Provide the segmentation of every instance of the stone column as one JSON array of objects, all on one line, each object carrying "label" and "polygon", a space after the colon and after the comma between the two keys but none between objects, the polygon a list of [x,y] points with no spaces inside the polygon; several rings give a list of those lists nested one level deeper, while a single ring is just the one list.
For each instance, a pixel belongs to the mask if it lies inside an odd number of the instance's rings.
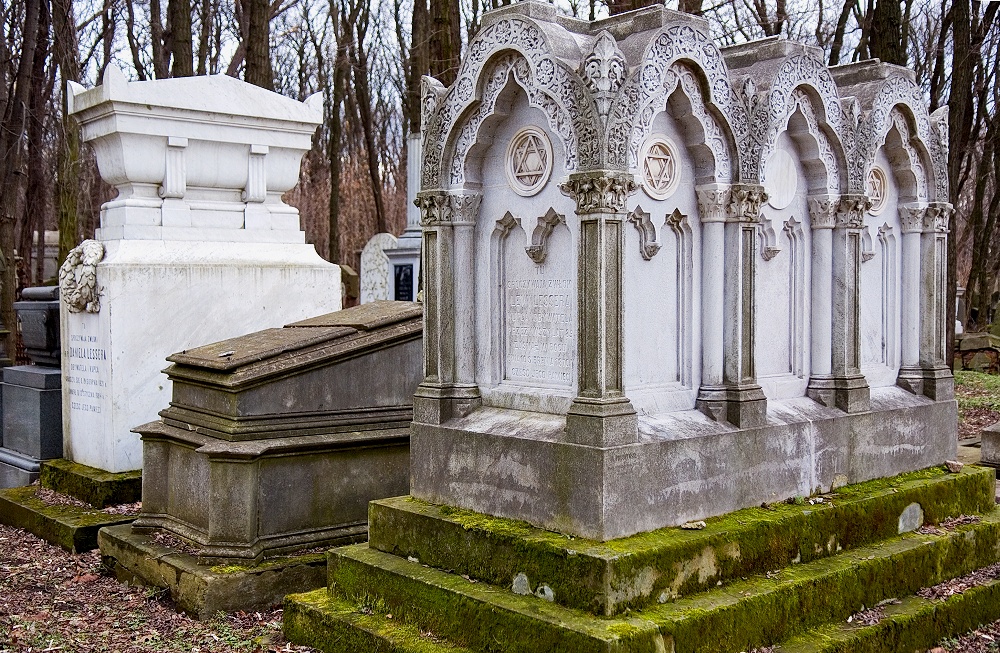
[{"label": "stone column", "polygon": [[578,258],[578,393],[567,413],[567,441],[598,447],[608,447],[634,443],[638,440],[636,412],[623,391],[623,337],[622,270],[626,199],[636,186],[631,174],[602,170],[572,174],[561,189],[574,199],[580,223]]},{"label": "stone column", "polygon": [[696,407],[717,421],[724,421],[726,417],[726,396],[724,378],[725,261],[723,256],[725,248],[725,223],[730,191],[728,185],[710,184],[696,188],[700,215],[702,252],[701,257],[702,272],[701,279],[702,376]]},{"label": "stone column", "polygon": [[482,197],[479,193],[463,192],[428,191],[417,194],[417,203],[420,208],[425,252],[424,277],[424,333],[425,377],[414,395],[414,422],[440,424],[452,418],[465,416],[481,404],[480,393],[474,382],[474,361],[475,357],[473,295],[473,243],[474,227]]},{"label": "stone column", "polygon": [[921,318],[920,339],[920,364],[923,371],[923,394],[934,400],[949,400],[954,398],[953,376],[946,360],[951,350],[947,339],[948,326],[947,301],[947,242],[949,218],[953,209],[952,204],[935,202],[930,204],[924,213],[922,223],[921,246],[920,309]]},{"label": "stone column", "polygon": [[833,231],[833,248],[832,267],[833,271],[832,334],[832,371],[834,383],[834,405],[847,413],[870,411],[870,394],[867,381],[860,371],[860,305],[861,231],[865,214],[871,204],[865,195],[842,195],[839,200],[836,212],[836,225]]},{"label": "stone column", "polygon": [[811,346],[810,378],[807,388],[807,396],[827,407],[835,407],[835,395],[832,371],[833,283],[833,234],[838,197],[829,196],[809,197],[810,224],[812,233],[811,272],[811,308],[810,312]]},{"label": "stone column", "polygon": [[703,230],[703,298],[703,380],[695,406],[714,419],[728,421],[738,427],[751,428],[764,425],[766,418],[766,399],[755,379],[754,355],[755,329],[754,309],[755,245],[761,205],[767,196],[760,185],[739,184],[730,186],[718,185],[701,186],[697,189]]},{"label": "stone column", "polygon": [[923,394],[923,373],[920,364],[921,266],[921,238],[926,207],[923,203],[908,203],[898,207],[902,236],[901,269],[901,364],[896,384],[915,394]]}]

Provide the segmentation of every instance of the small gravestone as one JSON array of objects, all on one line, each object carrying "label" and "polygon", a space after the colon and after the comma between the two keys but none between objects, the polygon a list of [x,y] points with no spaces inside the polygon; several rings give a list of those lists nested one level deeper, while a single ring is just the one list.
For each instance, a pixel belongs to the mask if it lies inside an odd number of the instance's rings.
[{"label": "small gravestone", "polygon": [[386,252],[396,246],[397,240],[395,236],[387,233],[378,233],[370,239],[362,250],[360,258],[360,293],[359,302],[363,304],[375,301],[392,299],[392,284],[393,270]]},{"label": "small gravestone", "polygon": [[58,287],[25,288],[22,292],[22,300],[14,303],[26,352],[33,364],[7,367],[3,369],[3,381],[0,388],[3,403],[0,440],[0,488],[28,485],[39,477],[41,461],[61,457],[63,453],[61,370],[59,366],[59,312]]}]

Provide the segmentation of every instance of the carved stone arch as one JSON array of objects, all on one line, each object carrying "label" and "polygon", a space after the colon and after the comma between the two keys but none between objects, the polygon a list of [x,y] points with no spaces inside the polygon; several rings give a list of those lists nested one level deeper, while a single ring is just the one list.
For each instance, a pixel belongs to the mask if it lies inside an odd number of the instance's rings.
[{"label": "carved stone arch", "polygon": [[[810,194],[839,194],[847,190],[847,152],[844,147],[841,128],[848,121],[841,116],[833,124],[825,119],[831,105],[827,99],[822,99],[819,112],[817,106],[819,97],[814,86],[802,84],[793,89],[784,102],[781,118],[768,129],[767,141],[758,153],[758,178],[761,184],[766,181],[766,166],[777,145],[778,138],[782,132],[787,132],[797,146],[809,183]],[[840,103],[836,102],[833,110],[840,112]],[[757,112],[757,117],[763,121],[766,117]]]},{"label": "carved stone arch", "polygon": [[526,89],[530,101],[545,112],[554,131],[563,138],[567,170],[596,168],[599,157],[601,128],[595,105],[579,75],[554,55],[542,30],[529,19],[521,17],[504,17],[482,28],[471,42],[455,83],[444,93],[430,85],[425,85],[424,106],[433,105],[433,109],[425,109],[424,152],[421,185],[424,190],[444,187],[450,180],[453,157],[445,154],[454,152],[462,126],[476,114],[473,105],[479,104],[494,77],[495,67],[490,60],[507,61],[510,56],[522,59],[526,65],[519,80]]},{"label": "carved stone arch", "polygon": [[[879,146],[884,148],[899,187],[900,202],[930,201],[930,195],[933,191],[933,172],[928,170],[930,163],[929,153],[920,141],[914,137],[914,132],[911,122],[898,105],[889,112],[889,126]],[[874,156],[870,164],[874,166]]]},{"label": "carved stone arch", "polygon": [[753,113],[751,124],[751,140],[757,147],[750,148],[748,165],[754,169],[758,180],[762,180],[763,169],[790,117],[803,106],[803,98],[807,99],[817,122],[825,126],[828,140],[832,136],[832,146],[844,152],[843,143],[850,142],[850,123],[843,110],[837,86],[825,63],[810,55],[801,55],[784,60],[774,76],[765,97],[759,100],[755,96],[747,98]]},{"label": "carved stone arch", "polygon": [[[934,127],[925,105],[922,90],[908,77],[897,75],[885,80],[876,92],[870,109],[860,121],[856,138],[856,146],[849,170],[851,193],[864,193],[868,174],[872,167],[878,150],[884,143],[890,130],[896,127],[891,113],[896,110],[906,117],[911,129],[910,140],[920,144],[914,146],[926,155],[927,160],[923,162],[925,173],[933,176],[933,183],[928,183],[928,201],[948,201],[947,158],[945,154],[947,147],[940,147],[941,126]],[[946,127],[943,132],[947,144]]]},{"label": "carved stone arch", "polygon": [[[689,25],[675,25],[666,28],[656,36],[627,80],[611,108],[608,121],[605,159],[608,168],[625,170],[631,167],[630,154],[636,138],[640,144],[648,134],[648,127],[656,113],[663,107],[680,82],[679,70],[695,71],[701,103],[715,120],[730,153],[729,159],[734,168],[725,182],[734,181],[739,177],[749,130],[749,120],[744,106],[730,83],[729,72],[720,51],[708,34]],[[680,62],[681,68],[674,67]]]}]

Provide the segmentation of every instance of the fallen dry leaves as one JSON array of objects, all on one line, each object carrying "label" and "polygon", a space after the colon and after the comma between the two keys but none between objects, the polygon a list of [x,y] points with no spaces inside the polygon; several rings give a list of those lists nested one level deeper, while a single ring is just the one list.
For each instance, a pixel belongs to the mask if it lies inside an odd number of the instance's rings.
[{"label": "fallen dry leaves", "polygon": [[308,648],[291,645],[281,636],[281,610],[218,616],[210,622],[201,623],[176,612],[169,599],[160,591],[125,585],[102,573],[99,550],[75,556],[18,529],[0,525],[0,653],[104,652],[113,653],[163,652],[220,653],[235,651],[251,653],[313,651]]}]

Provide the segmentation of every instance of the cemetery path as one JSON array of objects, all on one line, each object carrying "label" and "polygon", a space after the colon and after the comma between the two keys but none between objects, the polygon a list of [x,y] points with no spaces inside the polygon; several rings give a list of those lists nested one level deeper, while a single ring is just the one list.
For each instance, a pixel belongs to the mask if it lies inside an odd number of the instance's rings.
[{"label": "cemetery path", "polygon": [[177,613],[169,600],[160,591],[124,585],[101,571],[99,550],[75,555],[49,544],[22,530],[0,525],[0,653],[55,652],[100,652],[117,653],[155,652],[222,653],[233,651],[252,653],[285,652],[308,652],[314,649],[289,644],[281,635],[281,610],[247,614],[221,615],[204,624]]}]

